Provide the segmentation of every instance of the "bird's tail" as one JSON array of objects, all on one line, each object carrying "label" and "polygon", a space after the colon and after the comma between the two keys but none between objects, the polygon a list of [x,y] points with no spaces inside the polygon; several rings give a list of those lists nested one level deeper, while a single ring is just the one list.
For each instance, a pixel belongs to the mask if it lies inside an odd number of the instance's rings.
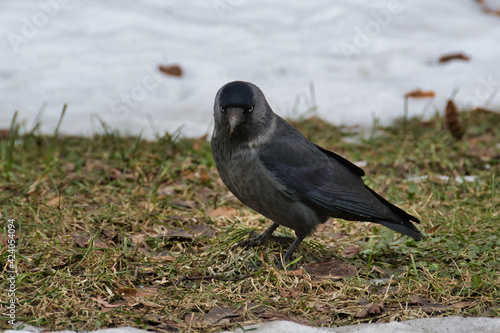
[{"label": "bird's tail", "polygon": [[389,202],[367,186],[364,187],[390,210],[395,216],[388,217],[377,217],[373,219],[373,222],[379,223],[393,230],[413,238],[418,241],[422,238],[422,234],[420,232],[411,221],[418,223],[421,223],[417,218],[409,214],[403,210]]}]

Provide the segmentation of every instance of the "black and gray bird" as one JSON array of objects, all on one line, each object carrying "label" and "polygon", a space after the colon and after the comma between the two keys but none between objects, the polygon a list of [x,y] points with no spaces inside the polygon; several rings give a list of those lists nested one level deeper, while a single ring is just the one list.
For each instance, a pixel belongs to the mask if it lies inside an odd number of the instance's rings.
[{"label": "black and gray bird", "polygon": [[215,124],[211,143],[212,151],[217,170],[226,187],[244,204],[273,221],[272,225],[260,235],[240,243],[244,246],[256,246],[268,240],[279,225],[295,230],[296,238],[284,257],[284,263],[289,262],[293,253],[303,239],[311,234],[319,224],[323,223],[330,217],[356,221],[366,221],[378,223],[417,240],[423,236],[411,221],[419,223],[418,219],[390,203],[364,184],[362,178],[364,171],[344,158],[313,143],[307,139],[287,122],[273,112],[261,90],[255,84],[239,81],[226,83],[218,92],[215,99],[214,112]]}]

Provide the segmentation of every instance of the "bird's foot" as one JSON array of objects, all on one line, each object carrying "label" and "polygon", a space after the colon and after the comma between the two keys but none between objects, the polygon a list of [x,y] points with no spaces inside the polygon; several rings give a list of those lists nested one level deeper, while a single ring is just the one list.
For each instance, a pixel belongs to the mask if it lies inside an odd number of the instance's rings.
[{"label": "bird's foot", "polygon": [[276,236],[270,235],[264,233],[254,237],[241,241],[236,246],[248,248],[251,247],[256,247],[263,244],[268,241],[272,241],[281,244],[289,244],[293,242],[293,238],[289,237],[280,236]]},{"label": "bird's foot", "polygon": [[259,246],[260,245],[266,242],[269,238],[263,233],[255,237],[250,238],[245,240],[243,240],[237,243],[237,246],[246,248]]}]

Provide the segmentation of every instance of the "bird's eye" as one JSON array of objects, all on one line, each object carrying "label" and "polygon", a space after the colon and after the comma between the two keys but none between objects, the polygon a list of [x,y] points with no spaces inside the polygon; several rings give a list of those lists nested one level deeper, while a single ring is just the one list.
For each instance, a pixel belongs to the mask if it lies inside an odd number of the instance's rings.
[{"label": "bird's eye", "polygon": [[220,107],[220,110],[223,114],[225,111],[226,110],[222,107]]},{"label": "bird's eye", "polygon": [[252,112],[254,108],[253,106],[249,108],[248,111],[248,112]]}]

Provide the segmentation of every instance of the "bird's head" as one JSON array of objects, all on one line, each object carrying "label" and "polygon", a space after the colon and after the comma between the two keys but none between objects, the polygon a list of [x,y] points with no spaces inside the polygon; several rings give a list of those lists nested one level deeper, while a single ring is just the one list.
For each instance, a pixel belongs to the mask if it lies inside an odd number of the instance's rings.
[{"label": "bird's head", "polygon": [[265,115],[270,109],[262,92],[258,87],[251,83],[240,81],[236,81],[225,84],[217,93],[214,106],[215,130],[219,133],[228,135],[232,138],[248,139],[253,134],[257,134],[259,128],[265,125]]}]

